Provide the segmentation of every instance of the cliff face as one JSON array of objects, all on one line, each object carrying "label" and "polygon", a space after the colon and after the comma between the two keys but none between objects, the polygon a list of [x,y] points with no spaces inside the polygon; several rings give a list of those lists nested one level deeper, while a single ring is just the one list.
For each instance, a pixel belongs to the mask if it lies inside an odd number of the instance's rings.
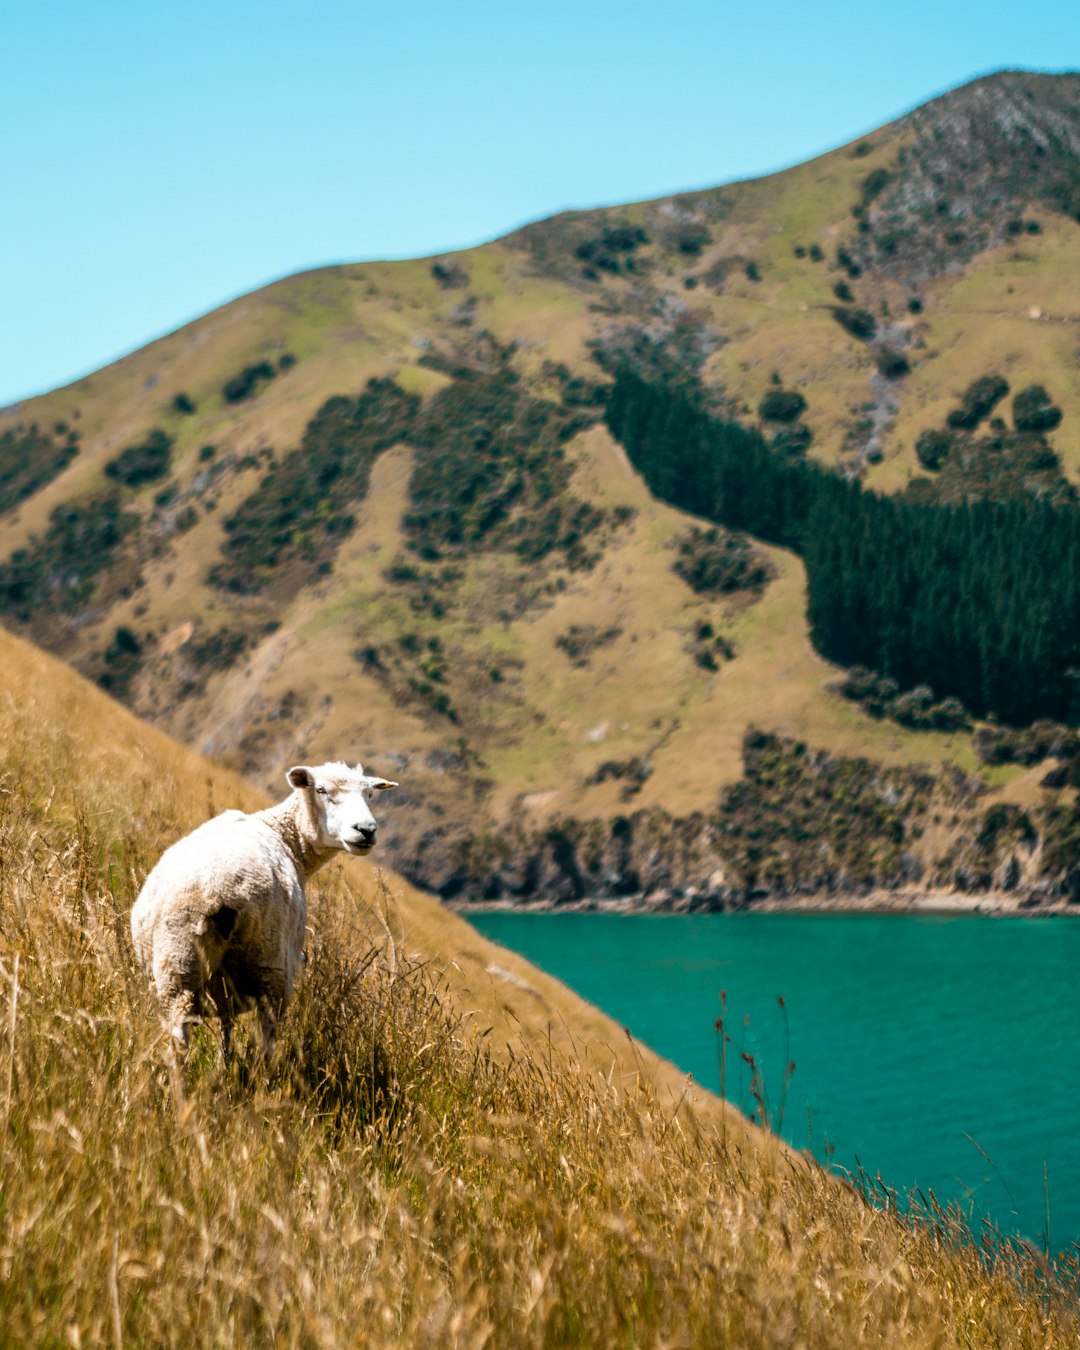
[{"label": "cliff face", "polygon": [[[603,820],[561,819],[537,830],[519,815],[504,831],[479,833],[426,818],[422,802],[409,803],[410,833],[397,826],[387,841],[398,866],[409,878],[449,900],[567,903],[614,900],[645,909],[719,909],[740,907],[755,899],[919,889],[1008,892],[1033,905],[1055,901],[1080,902],[1080,861],[1075,846],[1080,813],[1058,804],[1031,811],[989,799],[984,783],[953,768],[935,774],[923,767],[891,768],[862,759],[841,759],[752,729],[744,740],[744,779],[721,793],[714,809],[679,817],[658,809],[638,809]],[[1073,772],[1070,763],[1049,774]]]}]

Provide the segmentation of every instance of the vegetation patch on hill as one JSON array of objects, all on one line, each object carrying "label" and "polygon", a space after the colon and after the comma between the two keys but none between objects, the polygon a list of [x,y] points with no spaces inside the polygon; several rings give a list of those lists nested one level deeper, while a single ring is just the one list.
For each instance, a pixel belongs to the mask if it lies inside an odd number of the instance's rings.
[{"label": "vegetation patch on hill", "polygon": [[17,550],[6,563],[0,565],[0,613],[9,614],[22,623],[30,623],[34,617],[54,613],[72,613],[86,606],[95,592],[96,578],[114,562],[125,538],[137,528],[140,517],[123,507],[118,491],[57,506],[50,514],[48,529],[25,548]]},{"label": "vegetation patch on hill", "polygon": [[987,375],[973,382],[965,392],[960,407],[949,412],[945,428],[923,430],[915,446],[920,464],[934,475],[933,479],[915,478],[907,490],[913,500],[955,503],[980,499],[1001,502],[1035,499],[1056,505],[1075,504],[1078,498],[1045,434],[1059,426],[1063,414],[1040,384],[1022,389],[1013,400],[1013,429],[1009,430],[1001,417],[992,417],[988,433],[978,437],[973,433],[1010,391],[1007,382],[999,375]]},{"label": "vegetation patch on hill", "polygon": [[0,515],[7,513],[57,477],[79,453],[79,434],[62,423],[54,435],[42,431],[33,423],[25,429],[18,428],[0,433]]},{"label": "vegetation patch on hill", "polygon": [[832,890],[840,887],[865,888],[919,880],[923,870],[911,846],[924,826],[937,792],[957,802],[978,794],[979,786],[959,778],[946,784],[927,771],[913,768],[887,770],[863,758],[839,758],[810,750],[803,743],[750,729],[744,741],[744,778],[722,795],[717,822],[717,847],[743,888]]},{"label": "vegetation patch on hill", "polygon": [[594,419],[587,414],[531,396],[511,371],[505,368],[493,374],[463,373],[430,401],[408,437],[418,453],[410,484],[410,508],[403,521],[409,546],[426,563],[482,551],[505,550],[532,564],[554,554],[570,569],[590,568],[599,556],[597,548],[604,525],[617,523],[616,517],[578,497],[569,489],[573,466],[566,455],[564,443]]},{"label": "vegetation patch on hill", "polygon": [[903,726],[924,730],[954,731],[970,727],[970,717],[959,700],[949,697],[938,701],[931,686],[921,685],[902,692],[897,682],[860,666],[853,666],[844,678],[832,687],[843,697],[862,706],[865,711],[875,718],[888,718]]},{"label": "vegetation patch on hill", "polygon": [[567,631],[556,637],[554,645],[564,652],[574,665],[580,668],[584,668],[590,665],[593,654],[615,641],[621,634],[622,630],[618,627],[603,629],[595,625],[571,625]]},{"label": "vegetation patch on hill", "polygon": [[222,392],[225,402],[233,404],[245,401],[257,395],[265,385],[276,378],[279,373],[289,370],[296,362],[296,358],[290,353],[283,353],[278,359],[276,365],[266,360],[250,364],[228,379],[223,387]]},{"label": "vegetation patch on hill", "polygon": [[171,467],[171,452],[173,443],[170,437],[159,428],[155,428],[142,441],[127,447],[117,456],[107,462],[104,470],[107,477],[115,480],[127,487],[136,489],[166,477]]},{"label": "vegetation patch on hill", "polygon": [[742,592],[760,594],[774,573],[766,555],[754,547],[745,535],[715,527],[703,529],[692,525],[676,542],[677,554],[673,569],[698,594],[714,597]]},{"label": "vegetation patch on hill", "polygon": [[408,436],[420,401],[388,379],[372,380],[357,398],[340,396],[327,400],[308,424],[300,446],[283,457],[224,524],[227,537],[223,547],[224,559],[212,568],[209,579],[217,587],[243,594],[259,592],[288,563],[302,563],[309,574],[320,566],[328,566],[340,542],[353,529],[355,504],[365,497],[374,456]]}]

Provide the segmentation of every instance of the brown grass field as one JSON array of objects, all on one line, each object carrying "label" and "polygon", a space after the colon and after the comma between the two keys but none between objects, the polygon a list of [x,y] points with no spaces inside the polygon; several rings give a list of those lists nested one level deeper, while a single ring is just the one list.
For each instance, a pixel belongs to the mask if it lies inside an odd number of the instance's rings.
[{"label": "brown grass field", "polygon": [[0,1344],[15,1346],[934,1346],[1075,1346],[1080,1329],[1068,1266],[1052,1276],[1040,1254],[969,1235],[955,1218],[932,1209],[914,1221],[877,1207],[678,1075],[582,1001],[390,875],[364,865],[331,868],[313,894],[308,969],[268,1074],[242,1037],[236,1062],[223,1069],[212,1027],[197,1031],[182,1102],[171,1093],[156,1011],[131,954],[126,915],[142,878],[164,845],[214,809],[260,802],[255,790],[143,725],[53,660],[5,635],[0,720],[6,755],[0,785]]}]

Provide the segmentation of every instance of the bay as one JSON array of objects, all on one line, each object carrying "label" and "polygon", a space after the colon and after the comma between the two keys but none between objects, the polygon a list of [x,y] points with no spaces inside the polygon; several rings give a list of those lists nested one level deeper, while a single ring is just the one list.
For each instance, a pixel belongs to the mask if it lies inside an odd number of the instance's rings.
[{"label": "bay", "polygon": [[[1002,1230],[1044,1243],[1049,1199],[1049,1243],[1057,1251],[1080,1241],[1080,995],[1080,924],[1068,918],[1039,919],[851,914],[711,914],[680,916],[478,911],[467,916],[479,931],[553,974],[712,1091],[721,1091],[721,1038],[715,1023],[724,1019],[724,1094],[751,1114],[764,1108],[781,1135],[842,1173],[863,1170],[906,1198],[916,1187],[944,1201],[959,1201],[975,1222],[988,1217]],[[785,1065],[796,1064],[785,1087]]]}]

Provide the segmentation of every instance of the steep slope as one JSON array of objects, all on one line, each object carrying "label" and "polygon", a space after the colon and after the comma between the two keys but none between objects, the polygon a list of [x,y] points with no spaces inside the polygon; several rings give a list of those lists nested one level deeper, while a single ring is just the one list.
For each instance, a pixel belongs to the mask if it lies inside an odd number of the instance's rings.
[{"label": "steep slope", "polygon": [[[29,809],[66,863],[94,844],[83,865],[103,866],[102,880],[123,919],[147,871],[168,844],[212,814],[230,807],[253,811],[286,794],[285,782],[268,797],[234,773],[182,746],[140,720],[61,663],[10,634],[0,633],[3,708],[0,712],[6,749],[3,792],[9,808]],[[471,926],[393,873],[377,867],[375,853],[368,864],[352,868],[336,863],[320,879],[321,890],[346,896],[360,937],[390,943],[396,961],[433,967],[460,1007],[495,1032],[493,1042],[499,1049],[542,1041],[565,1051],[572,1041],[604,1071],[626,1079],[642,1072],[659,1092],[681,1098],[687,1090],[683,1075],[643,1047],[629,1046],[624,1030],[530,963],[482,938]],[[700,1100],[706,1114],[730,1117],[707,1093]],[[20,841],[13,834],[6,841],[15,859]],[[384,802],[383,824],[392,819],[392,807]],[[743,1129],[740,1115],[732,1113],[731,1128]]]},{"label": "steep slope", "polygon": [[0,1321],[11,1344],[297,1345],[514,1344],[965,1345],[1063,1346],[1076,1343],[1076,1311],[1035,1261],[1004,1245],[976,1244],[952,1215],[917,1225],[879,1208],[699,1092],[563,988],[481,938],[431,900],[365,864],[331,870],[314,889],[306,974],[283,1025],[279,1056],[268,1074],[242,1038],[234,1066],[221,1068],[210,1028],[196,1029],[182,1102],[170,1093],[156,1011],[134,966],[126,922],[132,896],[161,846],[217,805],[257,803],[258,792],[143,724],[42,652],[0,636],[0,723],[6,751],[0,794]]},{"label": "steep slope", "polygon": [[[652,500],[598,419],[611,372],[620,365],[701,393],[712,409],[762,428],[779,453],[815,458],[876,488],[949,501],[971,495],[1072,500],[1080,453],[1069,430],[1080,411],[1073,326],[1080,309],[1074,196],[1080,77],[1004,73],[953,92],[855,144],[773,177],[625,208],[565,214],[452,258],[329,268],[288,279],[229,305],[79,383],[0,415],[0,606],[5,620],[103,683],[144,717],[268,784],[287,759],[351,751],[406,779],[414,811],[388,849],[416,877],[443,890],[572,894],[583,861],[558,862],[565,819],[598,821],[607,833],[623,818],[696,820],[743,776],[746,728],[802,742],[828,757],[982,773],[995,795],[948,817],[957,836],[940,849],[906,837],[911,863],[874,861],[869,878],[1042,875],[1039,848],[969,857],[987,807],[1072,809],[1073,788],[1039,788],[1046,770],[982,769],[969,732],[923,730],[868,716],[829,688],[842,677],[809,644],[801,562],[775,548],[733,573],[693,520]],[[692,867],[639,841],[631,866],[608,844],[592,855],[615,889],[760,885],[705,842]],[[1017,423],[1015,396],[1040,385],[1046,392],[1030,432]],[[982,411],[972,390],[993,376],[1009,388]],[[511,837],[529,865],[492,857],[490,840]]]}]

